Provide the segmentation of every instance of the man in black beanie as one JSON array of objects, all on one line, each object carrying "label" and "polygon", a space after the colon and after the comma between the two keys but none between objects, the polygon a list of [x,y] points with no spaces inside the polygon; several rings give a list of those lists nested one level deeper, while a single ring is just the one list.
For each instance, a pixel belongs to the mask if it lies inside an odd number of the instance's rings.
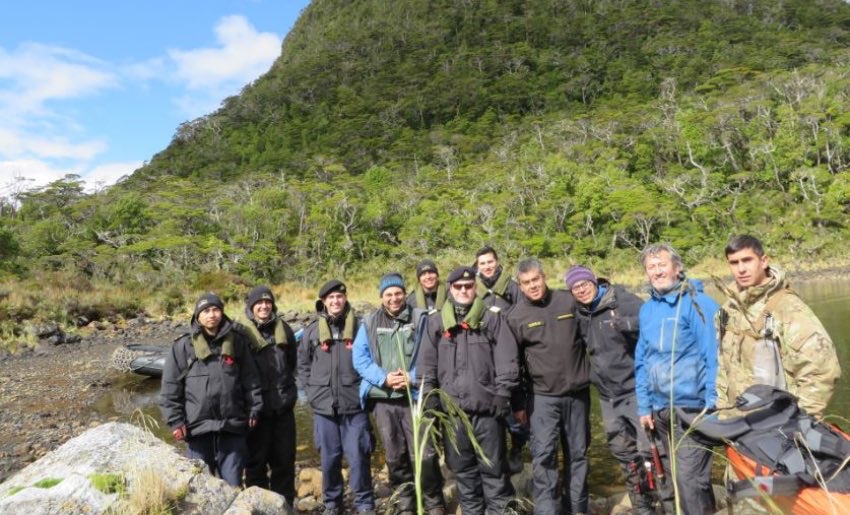
[{"label": "man in black beanie", "polygon": [[370,461],[373,445],[373,441],[368,414],[362,407],[359,399],[360,377],[353,366],[352,357],[353,341],[361,322],[347,301],[346,284],[333,278],[320,288],[316,309],[319,318],[307,327],[299,347],[299,374],[309,402],[313,410],[314,436],[321,459],[324,510],[323,515],[338,515],[344,512],[343,503],[344,486],[342,472],[342,458],[344,454],[349,466],[349,483],[353,498],[353,508],[359,515],[374,515],[375,504],[372,487]]},{"label": "man in black beanie", "polygon": [[263,403],[256,367],[246,335],[223,312],[223,303],[217,295],[208,293],[201,296],[195,304],[191,322],[192,331],[178,338],[167,355],[161,383],[161,410],[176,440],[185,440],[188,446],[188,458],[204,460],[211,472],[235,487],[241,487],[246,449],[246,433],[257,426]]},{"label": "man in black beanie", "polygon": [[248,457],[245,474],[245,487],[256,486],[268,489],[284,496],[288,505],[292,507],[295,497],[295,469],[296,427],[293,409],[297,399],[295,376],[297,357],[297,343],[292,329],[278,314],[273,293],[268,286],[256,286],[247,295],[242,323],[250,336],[251,347],[257,366],[263,397],[263,408],[258,426],[248,440]]},{"label": "man in black beanie", "polygon": [[429,311],[437,311],[441,309],[446,300],[447,294],[445,286],[439,279],[439,273],[436,265],[431,259],[424,259],[417,264],[416,269],[416,274],[418,283],[415,289],[407,297],[406,301],[411,307],[425,309]]},{"label": "man in black beanie", "polygon": [[[502,514],[515,493],[506,466],[505,428],[501,419],[510,410],[509,401],[519,382],[519,358],[516,340],[502,315],[488,310],[475,291],[475,271],[470,267],[458,267],[448,276],[449,298],[441,310],[430,315],[427,334],[422,345],[419,370],[423,381],[423,396],[437,387],[447,394],[468,416],[472,432],[482,451],[480,456],[462,424],[446,428],[445,449],[446,463],[456,476],[460,505],[464,514]],[[438,400],[433,393],[427,400],[431,403]],[[518,405],[517,410],[525,408]]]}]

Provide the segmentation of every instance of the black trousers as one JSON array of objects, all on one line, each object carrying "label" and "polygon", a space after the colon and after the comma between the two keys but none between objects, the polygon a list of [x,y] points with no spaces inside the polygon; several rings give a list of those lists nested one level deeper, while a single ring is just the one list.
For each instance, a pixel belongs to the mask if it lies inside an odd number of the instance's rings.
[{"label": "black trousers", "polygon": [[[529,417],[532,435],[531,440],[531,450],[533,470],[534,515],[560,515],[564,513],[588,513],[588,479],[589,468],[587,450],[590,441],[589,430],[589,407],[590,401],[589,388],[561,396],[533,395],[529,396]],[[565,469],[559,489],[559,464],[558,455],[559,445],[563,447],[565,458]]]},{"label": "black trousers", "polygon": [[501,515],[509,501],[513,498],[515,493],[505,465],[506,448],[505,437],[505,428],[501,421],[501,417],[469,414],[473,435],[489,462],[489,466],[476,451],[465,427],[461,423],[454,428],[457,450],[452,444],[448,434],[444,440],[447,466],[456,476],[460,505],[464,515]]},{"label": "black trousers", "polygon": [[261,415],[258,425],[247,434],[248,459],[246,461],[245,487],[258,486],[273,491],[285,497],[288,503],[292,503],[295,498],[295,465],[296,431],[294,411],[290,409],[274,415]]},{"label": "black trousers", "polygon": [[678,503],[683,514],[691,515],[714,514],[716,505],[711,480],[712,448],[709,443],[696,439],[693,431],[689,434],[677,418],[671,425],[670,409],[664,409],[653,413],[654,424],[665,451],[662,455],[662,462],[668,478],[660,491],[665,513],[676,513],[673,485],[671,479],[670,457],[675,447],[676,475],[676,484],[679,494]]},{"label": "black trousers", "polygon": [[[372,408],[377,428],[383,444],[391,484],[397,491],[397,511],[416,511],[416,504],[414,484],[414,445],[412,419],[407,399],[372,402]],[[442,494],[443,480],[439,465],[438,457],[430,442],[425,448],[422,464],[422,473],[421,478],[425,509],[445,506],[445,502]]]}]

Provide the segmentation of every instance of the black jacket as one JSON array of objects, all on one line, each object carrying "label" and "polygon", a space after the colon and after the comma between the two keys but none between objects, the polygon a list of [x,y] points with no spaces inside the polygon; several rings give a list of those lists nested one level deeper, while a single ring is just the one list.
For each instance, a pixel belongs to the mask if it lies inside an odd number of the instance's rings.
[{"label": "black jacket", "polygon": [[[174,429],[185,423],[190,437],[213,432],[226,432],[240,434],[247,432],[248,417],[258,417],[262,409],[262,396],[255,363],[249,347],[248,336],[235,328],[233,323],[225,317],[217,335],[207,342],[212,354],[204,360],[197,359],[192,342],[193,336],[201,334],[202,328],[193,322],[193,332],[182,336],[173,345],[166,358],[161,385],[161,411],[169,426]],[[234,348],[233,356],[222,356],[222,344],[231,332]]]},{"label": "black jacket", "polygon": [[[297,401],[296,371],[297,359],[297,345],[293,331],[287,323],[275,316],[268,322],[256,326],[262,337],[269,344],[253,351],[259,374],[263,397],[264,414],[277,414],[283,411],[292,409]],[[275,326],[279,319],[286,336],[286,343],[275,342]]]},{"label": "black jacket", "polygon": [[516,338],[524,358],[527,371],[531,383],[528,391],[534,394],[557,396],[579,391],[589,385],[589,368],[583,343],[578,334],[578,324],[575,316],[576,304],[572,294],[561,290],[548,290],[544,298],[537,302],[531,302],[522,294],[517,304],[507,313],[507,321]]},{"label": "black jacket", "polygon": [[487,310],[477,330],[458,328],[454,336],[447,336],[440,312],[435,312],[429,317],[427,334],[421,345],[418,369],[424,383],[425,392],[437,387],[449,394],[463,410],[469,413],[494,415],[503,412],[519,382],[519,357],[515,338],[501,315]]},{"label": "black jacket", "polygon": [[[522,295],[517,282],[510,278],[505,293],[501,296],[490,290],[480,297],[488,308],[498,308],[499,311],[506,312],[512,308],[518,301]],[[489,281],[479,278],[479,281],[486,285]]]},{"label": "black jacket", "polygon": [[[359,391],[361,380],[352,363],[352,351],[342,339],[345,315],[330,319],[323,310],[319,315],[327,319],[332,333],[333,339],[327,351],[323,350],[319,338],[319,322],[315,321],[306,328],[298,348],[298,366],[299,376],[310,404],[315,413],[324,415],[347,414],[356,413],[362,410],[359,398]],[[357,334],[361,320],[355,316],[353,335]],[[352,309],[347,305],[345,313]]]},{"label": "black jacket", "polygon": [[589,305],[578,304],[577,312],[580,333],[587,347],[591,368],[591,380],[598,389],[600,396],[604,399],[617,399],[635,393],[635,379],[634,356],[639,329],[639,312],[643,301],[635,295],[626,291],[620,287],[611,286],[606,280],[600,278],[599,285],[607,288],[597,306],[592,311]]}]

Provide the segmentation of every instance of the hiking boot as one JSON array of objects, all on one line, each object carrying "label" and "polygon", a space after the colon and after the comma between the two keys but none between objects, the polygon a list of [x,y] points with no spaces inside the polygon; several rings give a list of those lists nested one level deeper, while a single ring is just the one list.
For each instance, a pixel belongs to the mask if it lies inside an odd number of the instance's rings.
[{"label": "hiking boot", "polygon": [[516,446],[512,446],[509,452],[507,463],[508,463],[508,469],[511,475],[518,474],[523,470],[522,449],[521,447],[514,445]]},{"label": "hiking boot", "polygon": [[446,509],[441,506],[437,506],[439,507],[434,507],[427,510],[427,514],[430,515],[446,515]]}]

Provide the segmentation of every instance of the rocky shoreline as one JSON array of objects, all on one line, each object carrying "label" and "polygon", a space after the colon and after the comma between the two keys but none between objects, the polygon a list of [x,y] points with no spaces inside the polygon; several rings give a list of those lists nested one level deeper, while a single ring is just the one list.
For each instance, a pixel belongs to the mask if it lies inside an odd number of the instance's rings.
[{"label": "rocky shoreline", "polygon": [[[81,337],[66,335],[56,327],[40,328],[41,336],[37,346],[18,355],[0,354],[0,433],[6,436],[0,440],[0,483],[69,440],[94,427],[119,418],[96,408],[96,403],[120,387],[127,374],[112,368],[112,354],[117,349],[133,343],[167,345],[189,329],[186,323],[141,317],[122,323],[93,322],[81,329]],[[299,500],[297,507],[301,513],[321,513],[321,475],[312,463],[299,462]],[[607,498],[592,498],[592,513],[621,513],[625,507],[619,506],[623,493]],[[391,494],[383,471],[375,471],[376,493],[383,505]],[[519,491],[528,495],[530,467],[527,463],[525,471],[513,479]],[[454,497],[453,481],[447,481],[446,497]],[[303,323],[305,319],[288,312],[285,318]]]}]

